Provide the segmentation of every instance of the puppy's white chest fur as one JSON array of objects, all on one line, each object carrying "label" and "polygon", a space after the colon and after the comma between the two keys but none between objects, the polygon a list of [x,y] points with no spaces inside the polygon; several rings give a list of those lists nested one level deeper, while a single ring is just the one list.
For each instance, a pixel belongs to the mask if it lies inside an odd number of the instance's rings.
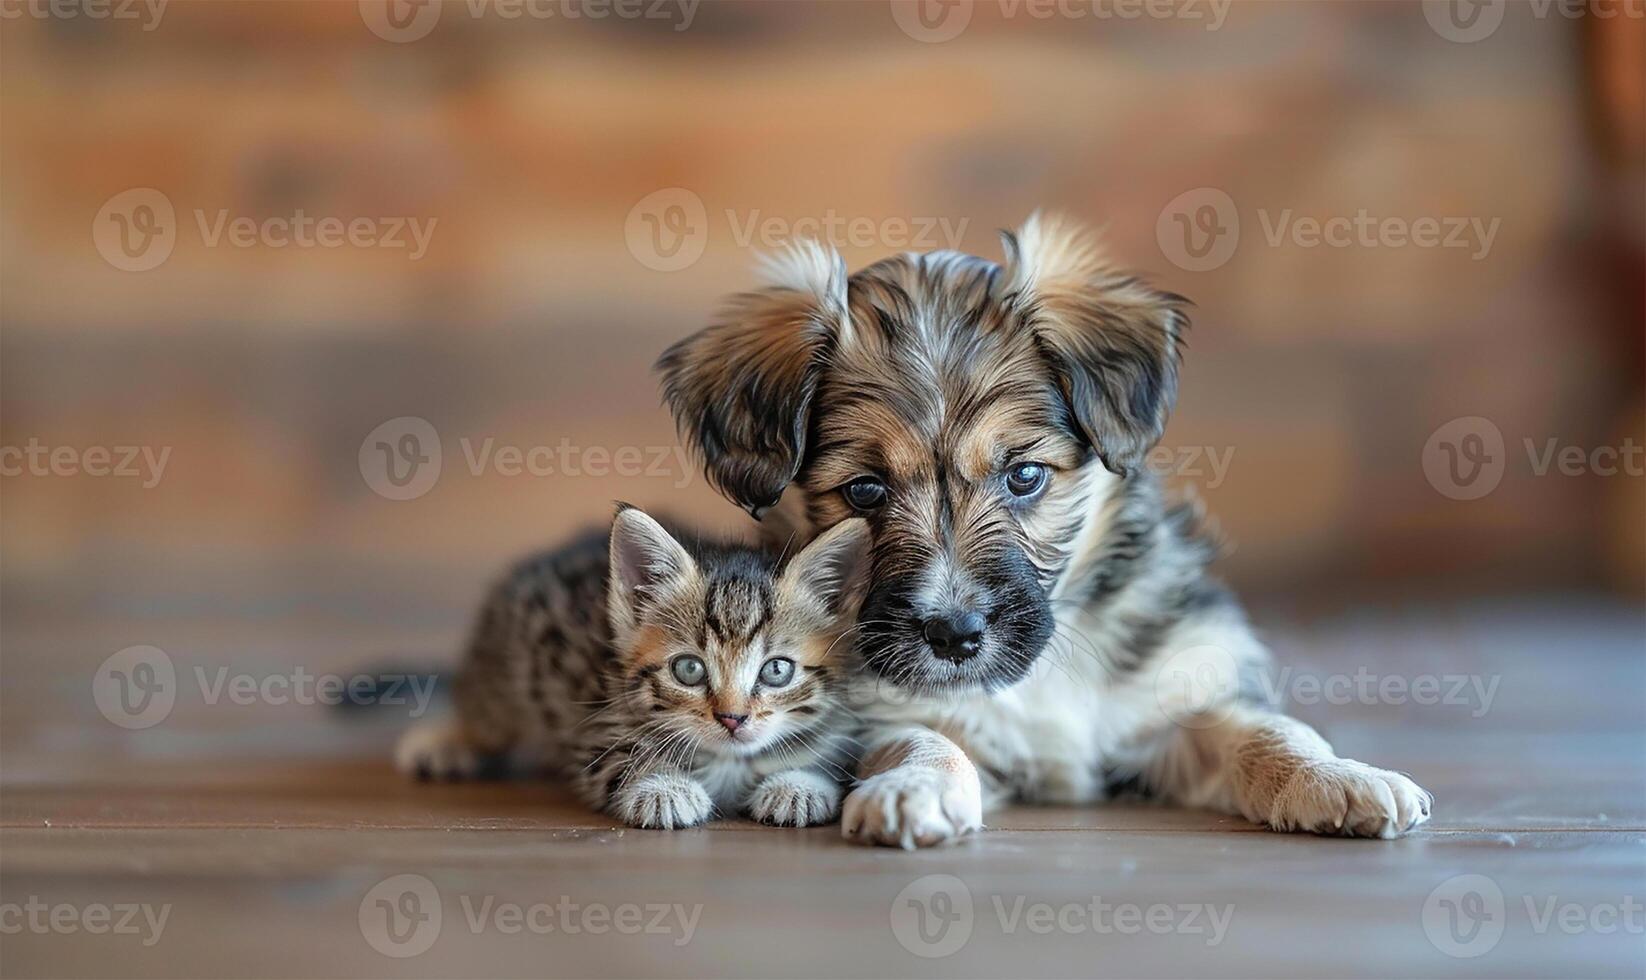
[{"label": "puppy's white chest fur", "polygon": [[[986,807],[1012,799],[1049,804],[1090,802],[1104,798],[1104,764],[1125,753],[1130,737],[1146,725],[1153,696],[1135,683],[1114,684],[1110,668],[1091,649],[1092,640],[1083,636],[1075,644],[1056,639],[1021,682],[998,692],[928,697],[907,695],[878,686],[865,715],[880,724],[923,723],[949,737],[964,749],[984,776]],[[1058,632],[1066,638],[1075,624],[1064,624]]]}]

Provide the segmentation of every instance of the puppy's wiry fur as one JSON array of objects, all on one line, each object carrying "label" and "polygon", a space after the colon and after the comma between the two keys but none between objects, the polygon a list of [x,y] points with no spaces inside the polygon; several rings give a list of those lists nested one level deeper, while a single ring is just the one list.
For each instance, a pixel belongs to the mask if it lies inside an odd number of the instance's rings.
[{"label": "puppy's wiry fur", "polygon": [[[769,288],[734,298],[720,322],[672,347],[660,360],[666,398],[715,486],[782,536],[807,537],[861,512],[873,528],[870,580],[857,627],[870,731],[860,784],[845,804],[844,831],[860,841],[910,845],[939,842],[980,826],[983,807],[1006,799],[1085,803],[1124,788],[1239,813],[1277,829],[1394,836],[1428,817],[1429,796],[1404,776],[1338,758],[1315,732],[1246,698],[1267,656],[1231,595],[1206,574],[1213,553],[1191,508],[1171,505],[1142,461],[1164,430],[1176,393],[1186,301],[1115,269],[1076,225],[1037,217],[1006,238],[1004,265],[953,252],[897,255],[848,277],[833,250],[805,244],[775,262]],[[964,655],[940,655],[929,624],[964,611],[982,626]],[[1027,495],[1008,476],[1037,470],[1049,476]],[[880,491],[867,507],[845,489],[865,482]]]}]

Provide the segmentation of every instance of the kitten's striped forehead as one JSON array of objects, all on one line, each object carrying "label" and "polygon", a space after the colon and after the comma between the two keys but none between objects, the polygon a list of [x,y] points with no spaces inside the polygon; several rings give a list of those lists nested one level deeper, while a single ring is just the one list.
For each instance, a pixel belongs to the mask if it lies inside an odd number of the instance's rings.
[{"label": "kitten's striped forehead", "polygon": [[747,642],[765,627],[773,614],[774,598],[771,581],[742,577],[711,578],[708,584],[703,606],[704,628],[708,636],[727,643]]}]

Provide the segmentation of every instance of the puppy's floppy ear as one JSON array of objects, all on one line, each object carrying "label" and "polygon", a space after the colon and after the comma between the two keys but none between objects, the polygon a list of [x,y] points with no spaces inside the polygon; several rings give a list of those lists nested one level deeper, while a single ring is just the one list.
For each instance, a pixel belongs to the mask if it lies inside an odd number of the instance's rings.
[{"label": "puppy's floppy ear", "polygon": [[825,357],[848,328],[846,268],[833,247],[801,241],[765,263],[768,288],[732,297],[717,323],[670,347],[658,361],[664,393],[683,438],[700,456],[712,485],[757,518],[776,503],[802,464],[811,406]]},{"label": "puppy's floppy ear", "polygon": [[621,505],[609,535],[609,575],[607,593],[608,618],[614,636],[622,642],[637,628],[646,608],[660,597],[689,583],[697,574],[697,567],[690,555],[660,524],[643,512],[628,505]]},{"label": "puppy's floppy ear", "polygon": [[1068,220],[1036,214],[1016,233],[1002,233],[1008,267],[1000,280],[1001,298],[1018,308],[1036,335],[1078,425],[1107,468],[1123,476],[1137,469],[1162,433],[1176,397],[1181,342],[1188,325],[1184,297],[1158,290],[1111,267],[1088,232]]},{"label": "puppy's floppy ear", "polygon": [[779,593],[793,601],[803,602],[821,609],[831,620],[854,612],[866,585],[866,571],[870,534],[867,522],[861,518],[852,518],[835,525],[812,542],[788,563],[779,580]]}]

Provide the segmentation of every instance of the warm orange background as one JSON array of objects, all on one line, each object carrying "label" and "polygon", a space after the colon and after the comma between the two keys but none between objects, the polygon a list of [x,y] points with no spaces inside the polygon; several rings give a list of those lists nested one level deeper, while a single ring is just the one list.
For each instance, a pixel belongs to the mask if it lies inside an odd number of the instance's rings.
[{"label": "warm orange background", "polygon": [[[981,1],[960,37],[932,44],[909,37],[884,3],[702,3],[690,19],[512,19],[452,1],[425,38],[393,44],[372,33],[357,2],[170,2],[160,24],[19,17],[0,22],[1,445],[170,447],[162,482],[30,475],[4,477],[2,586],[8,608],[280,614],[274,595],[395,597],[407,583],[446,594],[455,619],[499,561],[608,514],[614,497],[735,527],[744,519],[677,463],[663,477],[471,476],[459,442],[615,448],[674,445],[649,366],[663,345],[706,322],[720,294],[748,285],[757,244],[741,241],[748,223],[841,217],[873,226],[843,249],[856,266],[900,247],[898,222],[946,221],[963,249],[997,257],[995,231],[1049,206],[1103,225],[1117,255],[1199,304],[1170,446],[1207,448],[1229,462],[1225,479],[1188,472],[1235,546],[1223,569],[1254,597],[1607,590],[1640,599],[1642,479],[1534,475],[1522,445],[1642,446],[1640,20],[1538,18],[1515,3],[1493,37],[1463,44],[1439,36],[1416,3],[1236,2],[1216,31],[1203,19],[1039,18]],[[302,212],[315,217],[414,217],[437,222],[425,257],[379,248],[207,247],[193,213],[262,219]],[[1264,229],[1288,209],[1293,216],[1462,217],[1501,223],[1486,257],[1446,248],[1270,245]],[[363,481],[357,452],[374,426],[408,414],[428,419],[441,434],[446,466],[434,490],[410,502],[385,501]],[[1458,416],[1485,416],[1503,432],[1510,456],[1501,486],[1479,501],[1452,501],[1430,486],[1419,460],[1431,432]],[[178,212],[177,247],[156,270],[119,271],[94,247],[93,222],[113,195],[144,186],[162,191]],[[1200,273],[1175,266],[1156,238],[1168,202],[1204,186],[1224,190],[1239,208],[1242,239],[1226,265]],[[704,205],[701,258],[677,272],[652,269],[630,249],[631,208],[668,187],[685,189]]]}]

